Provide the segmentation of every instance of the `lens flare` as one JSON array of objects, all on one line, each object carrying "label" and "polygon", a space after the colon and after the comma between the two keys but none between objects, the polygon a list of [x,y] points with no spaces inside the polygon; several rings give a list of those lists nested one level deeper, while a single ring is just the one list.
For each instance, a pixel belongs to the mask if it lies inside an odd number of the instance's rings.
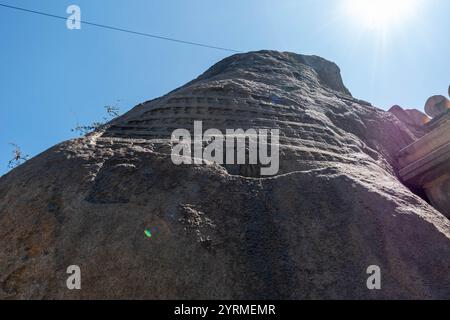
[{"label": "lens flare", "polygon": [[345,9],[348,14],[359,21],[363,26],[373,29],[383,29],[392,24],[401,22],[412,17],[417,11],[420,0],[345,0]]},{"label": "lens flare", "polygon": [[148,229],[144,231],[145,235],[149,238],[153,237],[152,236],[151,231],[150,233],[150,229],[149,231]]}]

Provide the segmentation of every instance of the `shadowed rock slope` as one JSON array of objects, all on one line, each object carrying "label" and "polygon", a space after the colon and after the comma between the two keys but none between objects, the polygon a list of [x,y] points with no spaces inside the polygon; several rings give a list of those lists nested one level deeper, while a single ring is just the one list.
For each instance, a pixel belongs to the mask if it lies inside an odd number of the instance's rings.
[{"label": "shadowed rock slope", "polygon": [[[142,104],[112,122],[107,129],[57,145],[0,178],[0,298],[50,298],[247,299],[301,299],[450,298],[450,221],[401,184],[397,177],[396,153],[416,139],[415,134],[394,116],[353,97],[342,82],[339,67],[319,57],[267,51],[233,55],[216,64],[197,79],[163,97]],[[170,133],[177,128],[191,128],[194,120],[202,120],[204,128],[276,128],[280,130],[280,170],[278,176],[259,178],[257,168],[248,165],[222,166],[215,164],[174,166],[170,158]],[[79,264],[82,274],[82,290],[69,291],[66,287],[66,267]],[[382,290],[369,291],[366,286],[366,268],[371,265],[381,266]],[[144,235],[144,229],[152,230],[152,239]]]}]

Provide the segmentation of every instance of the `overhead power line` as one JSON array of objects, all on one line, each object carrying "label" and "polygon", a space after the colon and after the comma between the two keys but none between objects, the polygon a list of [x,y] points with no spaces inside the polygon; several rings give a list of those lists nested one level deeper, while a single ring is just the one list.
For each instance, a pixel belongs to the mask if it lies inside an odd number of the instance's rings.
[{"label": "overhead power line", "polygon": [[[117,27],[100,24],[83,20],[74,20],[77,22],[88,25],[100,28],[132,34],[146,37],[168,41],[184,44],[196,46],[213,49],[237,53],[242,52],[240,51],[228,48],[215,46],[211,45],[188,41],[162,36],[141,32],[131,30]],[[69,18],[61,16],[39,11],[32,10],[24,8],[8,5],[0,3],[0,7],[2,7],[16,10],[29,13],[48,17],[57,19],[66,20]]]}]

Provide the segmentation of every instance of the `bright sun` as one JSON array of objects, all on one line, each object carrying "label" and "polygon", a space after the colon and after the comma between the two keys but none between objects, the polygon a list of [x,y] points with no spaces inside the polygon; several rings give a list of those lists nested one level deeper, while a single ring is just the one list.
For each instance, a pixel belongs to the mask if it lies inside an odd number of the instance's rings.
[{"label": "bright sun", "polygon": [[415,13],[417,12],[417,7],[420,0],[346,0],[345,11],[358,20],[366,27],[373,29],[384,29],[392,24],[401,22],[411,17]]}]

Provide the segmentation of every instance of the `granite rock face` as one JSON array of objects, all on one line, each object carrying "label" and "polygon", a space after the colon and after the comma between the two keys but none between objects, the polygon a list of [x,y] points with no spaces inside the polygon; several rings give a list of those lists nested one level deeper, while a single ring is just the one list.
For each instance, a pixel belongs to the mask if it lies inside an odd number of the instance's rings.
[{"label": "granite rock face", "polygon": [[[450,298],[450,221],[403,185],[397,177],[398,167],[396,153],[419,137],[395,116],[352,97],[342,82],[339,69],[335,64],[318,57],[268,51],[261,51],[232,56],[216,64],[197,79],[163,97],[139,105],[126,114],[112,121],[107,129],[57,145],[0,178],[0,298],[55,298],[72,299],[89,298],[202,299],[327,299]],[[177,128],[192,128],[193,120],[203,120],[204,129],[275,128],[280,129],[280,172],[274,177],[261,177],[252,165],[174,165],[171,160],[170,133]],[[83,289],[70,291],[66,286],[68,265],[80,265]],[[377,264],[382,271],[382,290],[368,290],[366,269]],[[152,238],[144,236],[145,229],[151,229]]]},{"label": "granite rock face", "polygon": [[420,111],[415,109],[407,109],[405,110],[399,106],[395,105],[388,111],[394,114],[397,118],[407,126],[410,131],[414,133],[414,136],[421,137],[429,131],[423,126],[431,120],[427,115]]}]

